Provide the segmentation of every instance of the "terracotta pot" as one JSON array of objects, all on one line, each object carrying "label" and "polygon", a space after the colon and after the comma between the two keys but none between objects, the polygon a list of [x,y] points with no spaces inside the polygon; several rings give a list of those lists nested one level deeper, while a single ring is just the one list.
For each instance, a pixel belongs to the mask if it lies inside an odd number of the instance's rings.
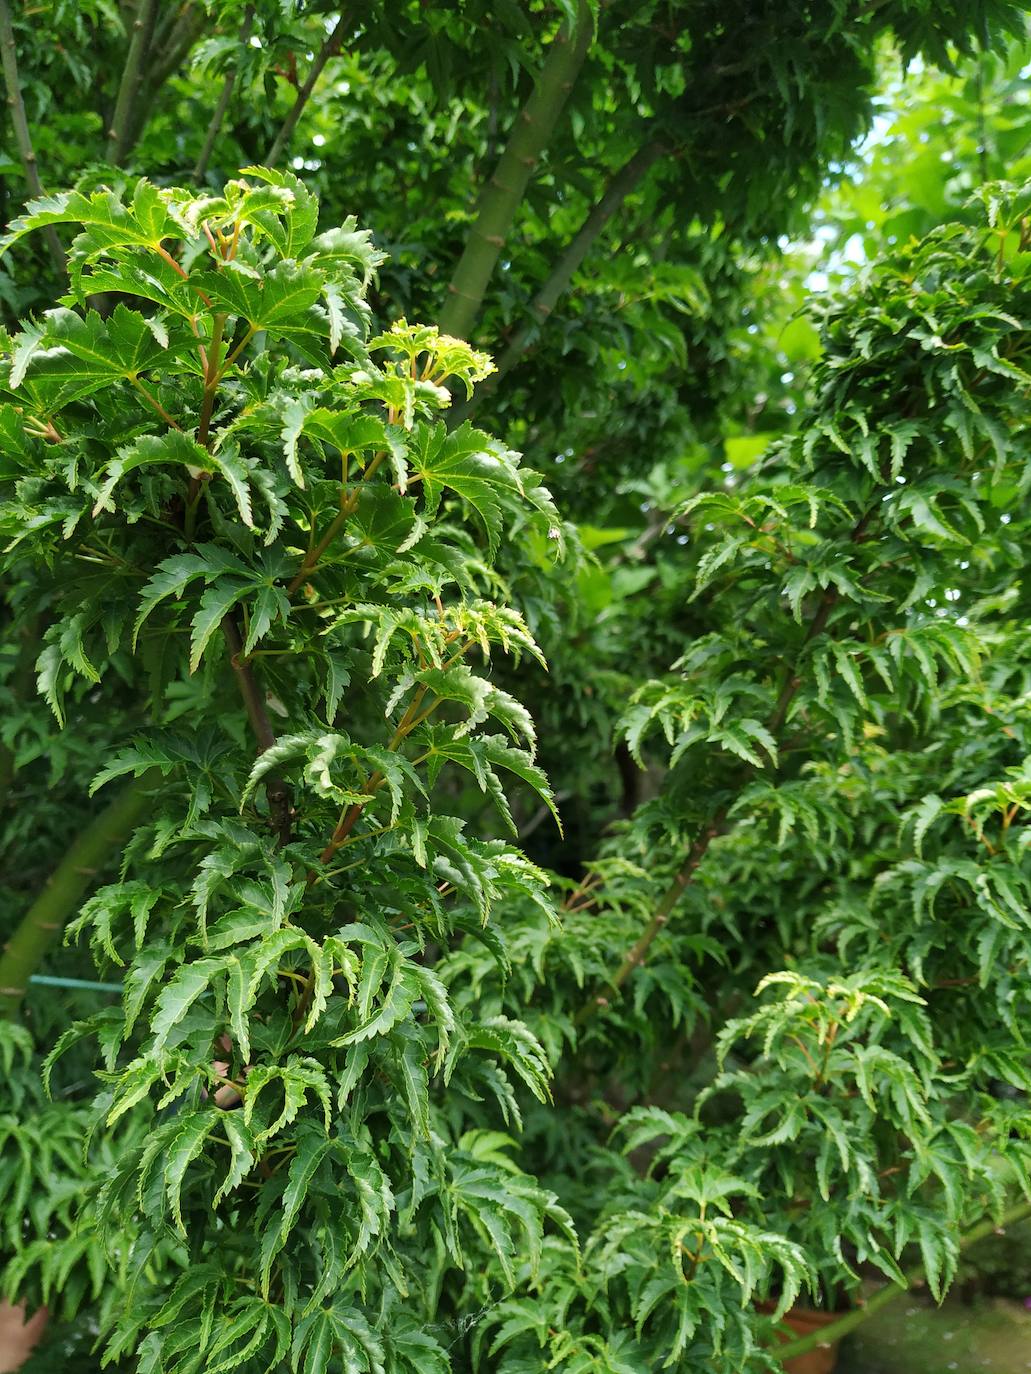
[{"label": "terracotta pot", "polygon": [[4,1300],[0,1300],[0,1374],[11,1374],[23,1365],[41,1338],[48,1319],[48,1313],[45,1307],[38,1309],[31,1317],[27,1317],[26,1310],[23,1305],[13,1305]]},{"label": "terracotta pot", "polygon": [[[799,1307],[794,1307],[782,1319],[782,1324],[790,1330],[779,1334],[782,1343],[790,1341],[797,1337],[804,1337],[834,1323],[841,1317],[842,1313]],[[784,1365],[785,1374],[832,1374],[837,1364],[840,1341],[823,1345],[819,1345],[810,1351],[786,1361]]]}]

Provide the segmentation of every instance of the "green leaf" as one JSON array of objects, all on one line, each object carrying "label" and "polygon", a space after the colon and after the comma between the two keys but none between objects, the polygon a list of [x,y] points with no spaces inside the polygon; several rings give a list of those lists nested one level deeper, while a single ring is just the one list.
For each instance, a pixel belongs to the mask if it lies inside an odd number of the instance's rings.
[{"label": "green leaf", "polygon": [[199,290],[203,290],[214,308],[247,321],[252,330],[282,330],[300,327],[306,332],[314,332],[315,326],[309,317],[310,310],[322,294],[325,278],[321,272],[304,264],[283,261],[261,274],[239,262],[225,262],[217,272],[198,273],[193,279]]},{"label": "green leaf", "polygon": [[24,214],[11,222],[7,233],[0,242],[0,257],[24,235],[38,228],[60,224],[85,225],[87,231],[76,243],[76,251],[89,256],[111,248],[129,245],[156,248],[164,238],[177,235],[177,227],[167,214],[161,192],[143,180],[137,186],[132,206],[126,206],[114,191],[102,190],[89,195],[73,191],[29,201]]},{"label": "green leaf", "polygon": [[318,200],[295,174],[260,166],[249,166],[243,169],[243,176],[256,178],[271,187],[280,189],[286,193],[275,201],[275,208],[272,212],[257,208],[254,196],[237,203],[248,222],[255,224],[284,258],[297,258],[301,252],[311,244],[318,221]]},{"label": "green leaf", "polygon": [[527,784],[544,804],[562,834],[561,822],[546,776],[526,751],[514,748],[501,736],[495,735],[466,738],[457,738],[446,730],[429,731],[428,768],[431,783],[435,781],[444,762],[455,763],[473,774],[482,791],[489,792],[512,833],[517,833],[496,769],[503,769]]},{"label": "green leaf", "polygon": [[413,480],[421,480],[427,519],[435,515],[446,490],[454,491],[478,519],[486,535],[490,554],[496,553],[501,536],[503,508],[507,500],[522,495],[523,487],[511,455],[486,435],[466,423],[449,433],[442,422],[433,427],[421,425],[413,432],[410,456]]},{"label": "green leaf", "polygon": [[217,975],[225,969],[225,959],[218,957],[211,957],[183,965],[158,996],[151,1026],[154,1048],[158,1049],[165,1043],[173,1029],[182,1020],[198,998],[208,991]]},{"label": "green leaf", "polygon": [[195,672],[199,667],[207,645],[233,607],[246,597],[249,590],[248,584],[226,579],[215,583],[207,588],[201,597],[198,609],[191,622],[192,629],[190,647],[190,672]]},{"label": "green leaf", "polygon": [[164,1158],[163,1172],[166,1196],[172,1212],[173,1223],[181,1235],[186,1235],[181,1208],[181,1195],[186,1173],[190,1165],[200,1154],[213,1130],[218,1129],[221,1113],[211,1109],[191,1112],[182,1118],[169,1142]]},{"label": "green leaf", "polygon": [[312,1179],[331,1147],[330,1140],[316,1131],[309,1129],[298,1133],[296,1152],[291,1159],[286,1188],[282,1200],[283,1213],[280,1228],[280,1239],[285,1243],[309,1191]]},{"label": "green leaf", "polygon": [[224,477],[230,486],[240,516],[246,526],[253,527],[252,508],[246,470],[233,450],[225,450],[216,457],[186,435],[173,430],[163,435],[143,435],[119,449],[107,467],[107,476],[100,489],[93,510],[94,518],[102,510],[112,510],[111,496],[115,488],[127,473],[147,466],[169,464],[185,468],[192,479],[200,480],[216,473]]}]

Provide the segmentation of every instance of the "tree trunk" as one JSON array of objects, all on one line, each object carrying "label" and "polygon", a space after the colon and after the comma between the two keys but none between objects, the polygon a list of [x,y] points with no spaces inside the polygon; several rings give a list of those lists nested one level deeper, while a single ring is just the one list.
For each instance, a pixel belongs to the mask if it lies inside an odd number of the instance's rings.
[{"label": "tree trunk", "polygon": [[0,1019],[10,1019],[16,1016],[28,987],[28,980],[57,939],[114,848],[122,842],[145,813],[150,801],[151,775],[145,775],[129,785],[79,834],[0,954]]},{"label": "tree trunk", "polygon": [[490,180],[481,195],[476,217],[448,289],[448,296],[440,312],[439,325],[444,333],[466,338],[473,327],[502,248],[536,166],[555,129],[582,66],[594,32],[589,4],[581,0],[575,28],[565,23],[550,48],[530,98],[517,117],[505,149]]}]

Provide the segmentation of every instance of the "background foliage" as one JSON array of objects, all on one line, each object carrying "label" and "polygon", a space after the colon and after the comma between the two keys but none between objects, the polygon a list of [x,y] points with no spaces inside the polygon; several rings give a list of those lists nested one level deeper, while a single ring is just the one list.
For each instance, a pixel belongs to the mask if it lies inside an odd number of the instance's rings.
[{"label": "background foliage", "polygon": [[[35,7],[0,3],[0,42],[11,109],[4,164],[4,628],[2,676],[4,1162],[0,1180],[5,1291],[56,1313],[46,1360],[186,1369],[613,1371],[774,1368],[772,1325],[796,1299],[845,1310],[863,1277],[947,1287],[966,1244],[1026,1207],[1029,1149],[1026,552],[1029,350],[1025,7],[1017,2],[498,4],[58,3],[41,44]],[[29,983],[30,975],[122,984],[122,995]]]}]

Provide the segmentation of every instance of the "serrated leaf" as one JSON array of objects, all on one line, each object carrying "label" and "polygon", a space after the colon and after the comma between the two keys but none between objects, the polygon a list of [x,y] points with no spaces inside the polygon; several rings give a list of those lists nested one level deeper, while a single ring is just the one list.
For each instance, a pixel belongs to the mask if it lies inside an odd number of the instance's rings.
[{"label": "serrated leaf", "polygon": [[206,648],[214,634],[218,631],[226,615],[248,594],[248,584],[226,579],[217,582],[207,588],[201,597],[198,609],[191,622],[190,665],[191,674],[198,669]]}]

